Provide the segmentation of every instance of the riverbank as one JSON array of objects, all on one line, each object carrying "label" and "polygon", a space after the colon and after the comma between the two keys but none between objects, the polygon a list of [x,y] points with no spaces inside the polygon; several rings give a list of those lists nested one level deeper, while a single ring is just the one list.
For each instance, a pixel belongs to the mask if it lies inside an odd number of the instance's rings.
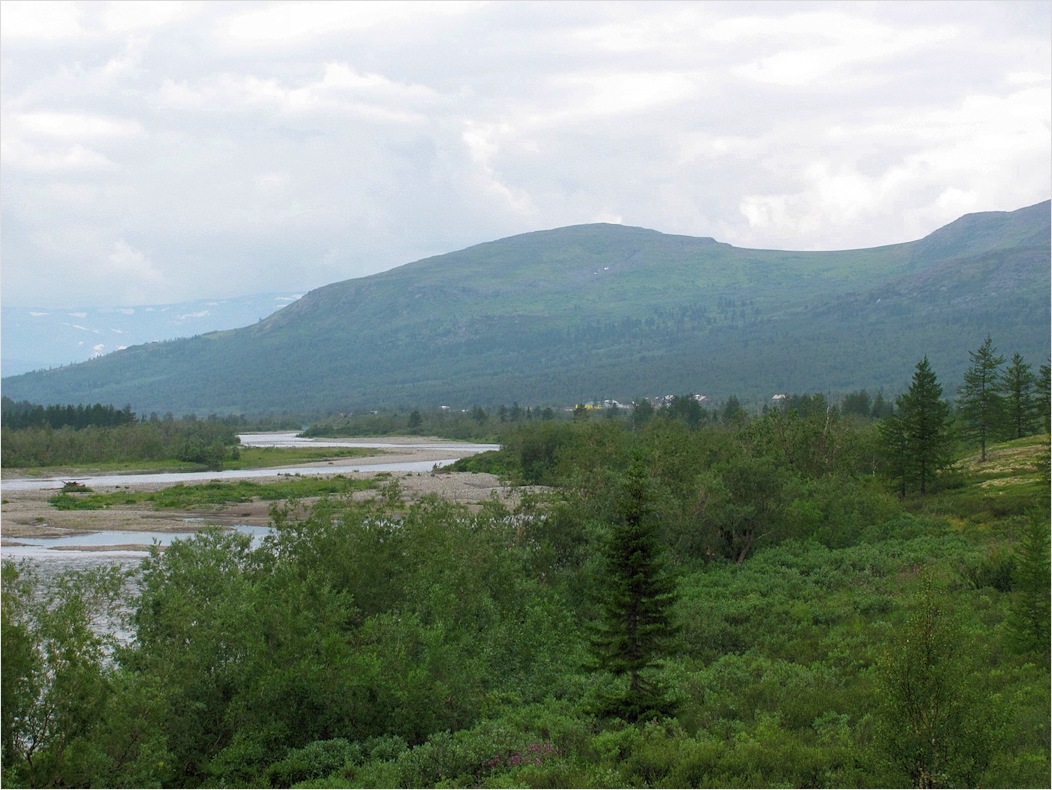
[{"label": "riverbank", "polygon": [[[22,537],[49,537],[106,530],[184,531],[210,525],[269,525],[272,502],[257,500],[220,507],[196,508],[189,510],[156,510],[150,505],[115,506],[104,510],[57,510],[47,502],[60,491],[63,482],[36,489],[19,489],[14,478],[7,478],[0,485],[3,501],[0,507],[0,535],[4,543]],[[399,471],[396,467],[419,468],[456,457],[465,457],[477,451],[474,446],[417,437],[399,437],[395,440],[384,440],[386,447],[372,456],[313,462],[292,467],[291,472],[318,475],[338,474],[361,479],[375,479],[379,485],[396,482],[403,500],[409,502],[431,494],[459,503],[476,506],[494,497],[513,507],[519,492],[501,484],[495,475],[435,470],[425,471]],[[149,491],[162,489],[174,484],[170,480],[154,481],[138,476],[133,480],[105,485],[91,484],[94,491],[103,493],[126,489]],[[260,470],[243,470],[243,475],[233,474],[233,479],[250,477],[259,483],[276,482],[286,478],[287,472],[260,476]],[[353,494],[357,499],[379,496],[378,488]],[[67,480],[78,480],[76,470],[70,470]],[[230,471],[222,479],[232,479]],[[363,444],[377,441],[364,439]]]}]

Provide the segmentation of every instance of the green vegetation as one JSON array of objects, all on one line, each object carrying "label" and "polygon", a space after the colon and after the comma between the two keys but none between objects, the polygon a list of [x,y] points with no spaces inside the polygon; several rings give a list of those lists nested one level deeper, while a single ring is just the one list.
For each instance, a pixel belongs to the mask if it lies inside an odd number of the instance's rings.
[{"label": "green vegetation", "polygon": [[664,568],[663,551],[649,498],[647,475],[641,459],[636,459],[619,486],[620,495],[614,509],[611,528],[603,546],[604,564],[595,582],[599,613],[590,635],[595,668],[613,676],[612,689],[604,689],[600,713],[635,722],[670,714],[675,709],[660,680],[655,680],[654,671],[662,665],[672,651],[675,628],[670,614],[675,602],[675,584]]},{"label": "green vegetation", "polygon": [[[899,483],[900,492],[904,497],[909,491],[916,490],[923,496],[931,486],[939,472],[949,464],[951,447],[950,408],[941,398],[942,388],[925,357],[917,366],[910,389],[896,400],[896,413],[885,418],[880,425],[887,465],[888,475]],[[985,444],[989,431],[984,431],[983,436],[982,460],[985,460]]]},{"label": "green vegetation", "polygon": [[735,394],[747,407],[785,392],[822,392],[837,396],[864,387],[899,392],[907,387],[909,364],[926,355],[941,374],[955,381],[965,372],[970,339],[991,334],[1030,360],[1044,360],[1049,354],[1050,289],[1049,203],[1009,212],[970,215],[914,242],[861,250],[807,253],[740,249],[711,240],[612,225],[586,225],[520,235],[317,289],[263,321],[241,329],[129,348],[82,364],[4,379],[4,393],[33,401],[129,403],[140,412],[169,409],[202,413],[275,412],[295,406],[312,414],[381,408],[411,416],[413,409],[489,407],[504,400],[555,406],[613,398],[623,402],[670,393],[699,392],[721,401]]},{"label": "green vegetation", "polygon": [[357,479],[336,475],[331,477],[309,477],[291,476],[280,482],[259,483],[247,480],[225,482],[213,481],[196,485],[178,484],[156,491],[119,491],[103,494],[91,492],[83,493],[63,491],[49,499],[50,505],[61,510],[97,510],[115,506],[148,503],[159,509],[169,508],[180,509],[251,501],[257,499],[272,501],[346,494],[377,487],[378,483],[374,480]]},{"label": "green vegetation", "polygon": [[980,446],[980,461],[986,461],[986,444],[1001,425],[1005,424],[1007,416],[999,370],[1004,361],[1003,357],[996,354],[989,334],[980,348],[974,352],[970,352],[971,366],[965,371],[964,380],[959,389],[959,411],[966,435],[978,441]]},{"label": "green vegetation", "polygon": [[191,468],[218,469],[228,460],[237,459],[239,451],[236,430],[230,422],[217,419],[201,420],[188,416],[182,419],[152,419],[148,421],[129,421],[113,426],[60,427],[29,427],[4,430],[0,458],[0,464],[5,468],[65,467],[104,464],[138,465],[143,464],[189,464]]},{"label": "green vegetation", "polygon": [[136,421],[136,416],[129,405],[121,410],[101,404],[88,406],[71,404],[63,406],[55,405],[45,406],[24,402],[17,403],[4,396],[0,410],[0,423],[4,430],[17,430],[23,428],[67,428],[79,429],[89,427],[108,427],[127,424]]},{"label": "green vegetation", "polygon": [[[87,408],[73,406],[57,407],[14,402],[4,397],[4,440],[2,450],[3,468],[22,468],[43,476],[64,474],[73,466],[79,471],[193,471],[203,469],[247,469],[376,455],[382,451],[359,448],[291,447],[241,447],[236,433],[253,425],[241,417],[220,417],[213,415],[202,421],[195,416],[140,419],[129,409],[119,411],[99,405]],[[88,422],[70,421],[82,415]]]},{"label": "green vegetation", "polygon": [[[365,502],[331,491],[308,509],[295,503],[327,482],[303,477],[267,494],[249,483],[176,487],[152,495],[157,506],[178,507],[274,494],[290,501],[273,509],[275,532],[257,547],[245,536],[214,531],[151,553],[131,597],[117,572],[39,578],[30,566],[3,563],[2,776],[4,786],[273,787],[753,787],[1048,786],[1050,779],[1048,436],[990,444],[985,463],[971,449],[903,498],[897,481],[884,476],[885,449],[871,400],[858,394],[838,409],[819,396],[794,396],[762,415],[639,406],[616,416],[508,422],[501,450],[468,462],[499,469],[510,480],[545,484],[510,511],[494,500],[474,509],[434,498],[404,505],[394,489]],[[100,613],[118,616],[122,596],[134,641],[121,645],[91,627]],[[85,491],[58,495],[80,502],[118,503]]]},{"label": "green vegetation", "polygon": [[386,451],[366,448],[318,447],[267,447],[239,446],[238,457],[224,463],[223,469],[249,469],[264,468],[296,464],[383,455]]},{"label": "green vegetation", "polygon": [[448,439],[467,441],[494,442],[511,426],[524,422],[556,419],[561,414],[549,407],[524,407],[515,402],[510,407],[503,403],[487,410],[477,405],[468,410],[455,410],[444,408],[423,408],[399,411],[368,411],[329,417],[314,421],[301,435],[308,437],[354,437],[404,435],[439,436]]}]

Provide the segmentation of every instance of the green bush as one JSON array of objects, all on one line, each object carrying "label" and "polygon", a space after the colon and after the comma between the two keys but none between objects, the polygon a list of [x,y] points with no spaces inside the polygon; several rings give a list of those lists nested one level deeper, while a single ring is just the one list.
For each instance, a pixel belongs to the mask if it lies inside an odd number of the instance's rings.
[{"label": "green bush", "polygon": [[271,765],[266,771],[272,787],[290,787],[298,782],[326,777],[341,770],[346,766],[360,764],[363,758],[363,749],[361,745],[349,742],[342,738],[314,741],[301,748],[290,750],[283,759]]}]

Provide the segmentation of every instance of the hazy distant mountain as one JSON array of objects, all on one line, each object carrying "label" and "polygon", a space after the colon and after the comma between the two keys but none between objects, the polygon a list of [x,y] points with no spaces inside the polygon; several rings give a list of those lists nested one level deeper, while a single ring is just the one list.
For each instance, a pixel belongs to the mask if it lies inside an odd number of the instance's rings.
[{"label": "hazy distant mountain", "polygon": [[918,241],[869,249],[833,252],[793,252],[740,249],[717,241],[607,224],[577,226],[520,235],[412,263],[383,273],[321,287],[264,320],[242,329],[135,347],[72,367],[4,379],[4,395],[39,402],[131,403],[137,411],[293,411],[441,405],[468,407],[475,403],[568,404],[600,398],[627,400],[646,395],[700,393],[719,399],[734,393],[744,400],[766,399],[778,392],[844,393],[862,388],[895,392],[907,387],[915,363],[926,354],[950,397],[974,350],[989,333],[1002,354],[1021,353],[1035,368],[1049,357],[1050,303],[1050,202],[1015,211],[970,214]]},{"label": "hazy distant mountain", "polygon": [[240,327],[264,318],[298,298],[299,294],[294,295],[269,293],[223,299],[211,299],[172,304],[130,307],[75,308],[71,309],[4,307],[0,310],[2,325],[2,353],[0,359],[3,377],[83,361],[134,345],[191,336],[206,332]]}]

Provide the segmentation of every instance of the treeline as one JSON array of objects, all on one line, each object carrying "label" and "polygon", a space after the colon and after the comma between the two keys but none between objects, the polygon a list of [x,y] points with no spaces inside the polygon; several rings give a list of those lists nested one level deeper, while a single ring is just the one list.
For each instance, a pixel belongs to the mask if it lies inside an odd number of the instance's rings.
[{"label": "treeline", "polygon": [[[683,394],[661,399],[656,405],[646,398],[624,405],[612,403],[577,404],[573,407],[555,407],[548,405],[523,406],[516,402],[485,407],[476,405],[467,410],[410,408],[400,410],[368,411],[331,415],[313,421],[301,434],[308,437],[332,437],[398,435],[432,435],[452,439],[483,441],[499,441],[504,434],[520,425],[541,421],[578,421],[598,418],[626,421],[637,426],[653,418],[681,420],[690,426],[726,421],[736,424],[751,416],[736,395],[717,405],[704,404],[691,394]],[[791,411],[806,415],[830,411],[865,419],[878,419],[893,413],[893,404],[885,399],[881,391],[872,397],[865,389],[847,395],[838,403],[831,403],[821,394],[793,394],[762,408],[762,413],[774,410],[786,412]]]},{"label": "treeline", "polygon": [[82,404],[54,405],[45,406],[24,401],[16,402],[4,395],[0,409],[0,427],[7,430],[16,430],[24,428],[60,428],[67,427],[75,429],[90,427],[109,427],[127,424],[136,421],[137,417],[129,405],[119,410],[109,405],[97,404],[86,406]]},{"label": "treeline", "polygon": [[119,410],[109,405],[44,405],[14,401],[4,396],[2,400],[3,443],[0,449],[0,465],[6,468],[24,468],[94,464],[176,461],[220,469],[225,461],[238,459],[239,432],[301,429],[304,418],[286,413],[252,417],[235,414],[211,414],[203,419],[192,413],[176,418],[172,413],[137,415],[129,405]]},{"label": "treeline", "polygon": [[78,429],[69,426],[58,428],[47,427],[5,428],[0,453],[0,464],[5,468],[23,468],[93,464],[178,461],[219,468],[227,458],[237,458],[239,442],[236,427],[220,420],[178,419],[173,418],[129,422],[109,427],[89,426]]}]

